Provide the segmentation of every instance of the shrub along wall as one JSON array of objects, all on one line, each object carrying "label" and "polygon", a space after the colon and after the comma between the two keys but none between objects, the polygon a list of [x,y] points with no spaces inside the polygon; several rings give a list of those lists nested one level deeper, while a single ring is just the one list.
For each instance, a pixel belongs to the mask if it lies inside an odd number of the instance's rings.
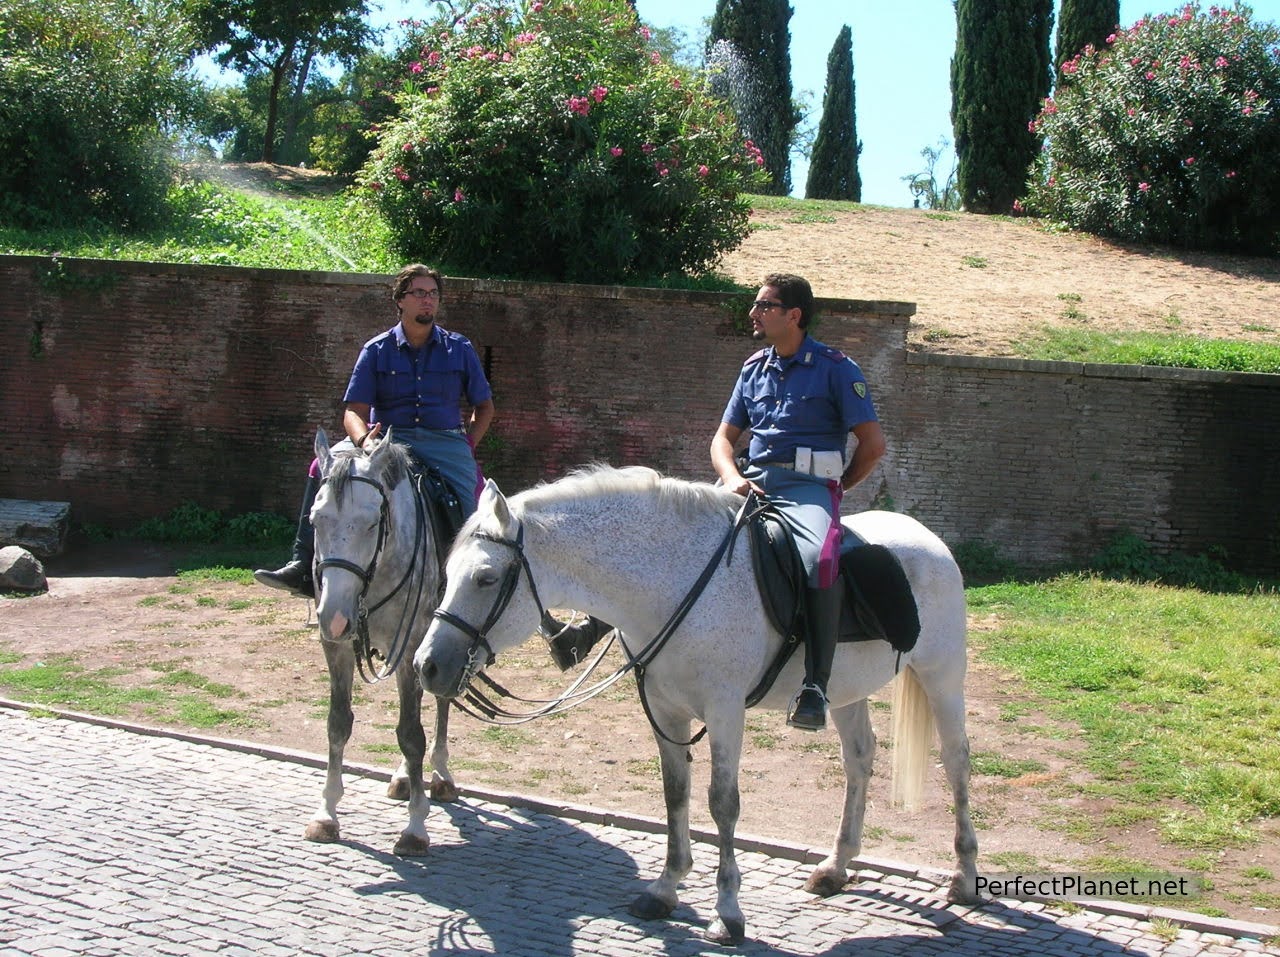
[{"label": "shrub along wall", "polygon": [[[74,521],[126,526],[187,501],[230,512],[270,510],[293,516],[316,426],[338,433],[342,392],[360,343],[395,322],[386,277],[0,256],[0,397],[10,422],[0,435],[0,497],[71,501]],[[1022,561],[1042,563],[1087,557],[1119,528],[1130,528],[1162,547],[1225,546],[1231,557],[1273,571],[1280,563],[1277,429],[1280,376],[1244,376],[907,354],[905,346],[910,304],[821,299],[817,336],[857,358],[867,373],[890,444],[885,462],[846,502],[847,511],[877,503],[910,512],[951,543],[983,541]],[[741,363],[756,348],[747,335],[746,295],[447,279],[443,323],[473,340],[493,382],[499,417],[480,451],[485,471],[510,492],[591,461],[649,465],[691,480],[711,477],[707,448]]]}]

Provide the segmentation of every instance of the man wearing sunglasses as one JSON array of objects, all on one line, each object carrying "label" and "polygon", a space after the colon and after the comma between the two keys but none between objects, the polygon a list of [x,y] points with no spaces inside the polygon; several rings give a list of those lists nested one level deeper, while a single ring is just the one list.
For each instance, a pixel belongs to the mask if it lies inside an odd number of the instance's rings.
[{"label": "man wearing sunglasses", "polygon": [[[495,412],[491,389],[476,351],[468,339],[444,329],[436,321],[444,286],[439,272],[419,263],[404,267],[393,280],[391,298],[398,312],[397,325],[365,343],[356,361],[344,398],[343,425],[349,439],[333,447],[363,446],[389,427],[396,442],[411,447],[421,460],[437,468],[462,505],[464,517],[475,512],[478,488],[478,470],[473,450],[488,430]],[[278,570],[255,570],[256,581],[307,598],[315,598],[313,577],[314,535],[309,516],[321,481],[314,461],[305,488],[291,560]],[[462,419],[461,400],[465,397],[471,409],[465,424]]]},{"label": "man wearing sunglasses", "polygon": [[[807,573],[805,680],[788,713],[787,724],[809,731],[825,727],[826,694],[838,633],[842,590],[831,586],[837,581],[841,530],[838,513],[842,495],[868,476],[885,451],[885,442],[864,376],[855,362],[811,337],[807,330],[814,313],[814,297],[809,283],[798,275],[774,274],[766,277],[750,310],[754,338],[768,344],[745,362],[710,448],[712,464],[725,487],[744,496],[751,490],[768,499],[791,529]],[[752,434],[742,464],[735,457],[736,442],[748,431]],[[845,456],[851,432],[855,442],[851,455]]]}]

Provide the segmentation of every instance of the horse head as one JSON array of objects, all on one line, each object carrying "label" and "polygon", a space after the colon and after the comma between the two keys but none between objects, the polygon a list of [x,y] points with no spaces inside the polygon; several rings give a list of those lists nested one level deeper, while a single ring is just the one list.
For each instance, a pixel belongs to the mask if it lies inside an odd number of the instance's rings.
[{"label": "horse head", "polygon": [[391,504],[394,488],[409,477],[399,449],[391,443],[390,436],[369,442],[364,449],[333,450],[323,429],[316,430],[315,451],[323,480],[310,516],[315,532],[317,611],[322,639],[332,641],[352,638],[352,624],[357,620],[375,574],[389,561],[383,553],[395,534]]},{"label": "horse head", "polygon": [[537,629],[543,610],[524,550],[524,527],[495,483],[490,478],[482,491],[474,517],[462,528],[446,564],[447,589],[413,662],[425,691],[443,698],[460,696],[473,677],[500,652],[520,645]]}]

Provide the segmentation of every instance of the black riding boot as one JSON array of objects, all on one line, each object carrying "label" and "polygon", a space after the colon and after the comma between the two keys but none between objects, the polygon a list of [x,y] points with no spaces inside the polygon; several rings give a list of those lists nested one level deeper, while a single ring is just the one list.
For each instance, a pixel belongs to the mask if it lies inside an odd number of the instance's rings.
[{"label": "black riding boot", "polygon": [[315,588],[313,574],[314,548],[314,530],[309,516],[319,489],[320,479],[309,475],[305,487],[291,560],[278,570],[259,569],[254,572],[254,579],[265,586],[281,589],[303,598],[315,599]]},{"label": "black riding boot", "polygon": [[612,630],[612,626],[595,618],[589,617],[582,621],[568,624],[562,623],[547,613],[543,620],[541,629],[547,638],[549,651],[554,661],[561,671],[565,671],[582,662],[591,649],[598,643],[601,638]]},{"label": "black riding boot", "polygon": [[807,618],[804,684],[787,719],[787,725],[806,730],[820,730],[825,727],[826,693],[839,632],[839,626],[843,589],[834,586],[826,589],[807,588]]}]

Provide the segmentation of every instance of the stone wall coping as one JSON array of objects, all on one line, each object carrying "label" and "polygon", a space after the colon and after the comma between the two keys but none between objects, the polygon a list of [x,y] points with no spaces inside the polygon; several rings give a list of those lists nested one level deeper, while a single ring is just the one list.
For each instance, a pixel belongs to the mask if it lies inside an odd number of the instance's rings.
[{"label": "stone wall coping", "polygon": [[[292,283],[306,281],[329,285],[365,285],[387,287],[389,275],[377,273],[314,271],[196,264],[21,255],[0,255],[0,264],[28,262],[32,265],[57,261],[93,272],[118,272],[127,274],[191,276],[259,280],[285,280]],[[444,277],[450,289],[463,289],[470,293],[515,294],[588,300],[614,300],[630,298],[642,290],[646,299],[662,302],[715,302],[750,296],[754,291],[715,291],[672,289],[637,286],[575,284],[518,280],[489,279],[454,276],[445,273]],[[913,316],[916,311],[916,303],[885,300],[861,300],[817,297],[815,301],[818,313],[868,315]]]},{"label": "stone wall coping", "polygon": [[1089,363],[930,353],[908,351],[905,358],[908,365],[1050,374],[1139,381],[1175,381],[1210,384],[1248,385],[1269,388],[1280,388],[1280,374],[1206,370],[1156,366]]}]

